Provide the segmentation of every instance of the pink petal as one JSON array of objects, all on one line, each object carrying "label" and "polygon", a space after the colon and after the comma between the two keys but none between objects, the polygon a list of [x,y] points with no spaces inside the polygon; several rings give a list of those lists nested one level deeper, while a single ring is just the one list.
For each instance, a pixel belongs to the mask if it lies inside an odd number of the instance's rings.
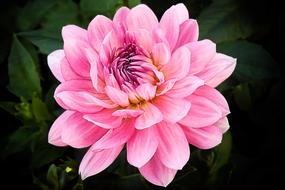
[{"label": "pink petal", "polygon": [[214,147],[221,143],[222,137],[222,132],[218,127],[212,126],[205,127],[199,128],[194,128],[183,126],[182,127],[189,143],[201,149],[209,149]]},{"label": "pink petal", "polygon": [[55,120],[49,131],[48,138],[48,142],[56,146],[67,146],[67,144],[63,143],[61,138],[62,132],[64,127],[66,127],[66,123],[69,117],[71,116],[76,112],[70,111],[65,111]]},{"label": "pink petal", "polygon": [[112,61],[111,58],[111,51],[109,47],[106,47],[108,46],[102,43],[100,48],[99,51],[98,56],[99,54],[99,61],[101,64],[103,69],[101,70],[104,70],[104,66],[105,67]]},{"label": "pink petal", "polygon": [[144,83],[144,84],[139,85],[136,89],[137,94],[143,99],[147,101],[152,99],[154,98],[156,93],[156,88],[158,87],[151,85],[153,84],[148,83]]},{"label": "pink petal", "polygon": [[170,56],[170,51],[168,47],[168,46],[163,43],[158,43],[154,45],[152,49],[152,55],[153,61],[155,65],[164,65],[168,63],[170,59],[171,55]]},{"label": "pink petal", "polygon": [[55,92],[55,95],[60,92],[67,91],[74,91],[76,92],[80,91],[84,91],[96,93],[90,80],[72,80],[70,81],[65,81],[65,82],[60,84],[57,88]]},{"label": "pink petal", "polygon": [[94,152],[91,147],[85,155],[80,164],[79,168],[79,172],[83,180],[90,176],[95,175],[106,169],[108,166],[112,164],[114,160],[115,160],[122,150],[123,149],[123,145],[118,145],[118,146],[108,149],[106,149]]},{"label": "pink petal", "polygon": [[95,112],[100,110],[104,107],[105,108],[112,108],[116,107],[116,104],[112,104],[114,103],[104,94],[96,93],[96,92],[93,87],[91,81],[85,80],[73,80],[69,81],[66,81],[58,86],[56,90],[55,89],[55,94],[54,96],[56,100],[59,105],[66,109],[77,110],[82,112],[89,113]]},{"label": "pink petal", "polygon": [[183,3],[179,3],[179,4],[174,5],[174,10],[172,11],[175,11],[178,16],[178,18],[177,22],[179,22],[179,24],[183,23],[184,21],[189,19],[189,15],[188,11],[186,7]]},{"label": "pink petal", "polygon": [[68,25],[62,28],[62,35],[64,42],[64,52],[68,61],[75,72],[84,77],[89,77],[89,72],[90,66],[86,57],[84,53],[84,48],[88,48],[87,35],[87,31],[81,28],[74,25]]},{"label": "pink petal", "polygon": [[83,115],[77,112],[73,114],[67,119],[65,126],[62,131],[62,141],[67,144],[73,147],[78,148],[82,148],[87,147],[93,144],[103,136],[106,132],[106,130],[96,126],[90,122],[84,119],[83,120]]},{"label": "pink petal", "polygon": [[66,39],[64,42],[64,50],[66,57],[72,68],[75,72],[84,77],[89,78],[90,76],[90,65],[84,51],[87,48],[89,48],[87,42],[75,39]]},{"label": "pink petal", "polygon": [[112,129],[109,130],[100,140],[96,142],[92,148],[95,151],[101,149],[107,149],[120,145],[125,144],[133,134],[135,131],[135,129],[133,125],[133,121],[132,119],[130,120],[125,120],[120,127]]},{"label": "pink petal", "polygon": [[189,76],[186,77],[176,82],[175,83],[173,87],[167,92],[167,95],[174,98],[184,98],[192,94],[198,88],[203,85],[204,85],[204,81],[197,77],[189,75]]},{"label": "pink petal", "polygon": [[91,122],[100,127],[108,129],[113,128],[119,127],[120,126],[122,122],[122,118],[120,117],[113,116],[112,113],[116,110],[112,109],[104,109],[100,111],[93,114],[85,114],[83,118]]},{"label": "pink petal", "polygon": [[176,10],[176,6],[173,6],[167,10],[163,15],[160,21],[160,27],[163,31],[166,38],[167,39],[170,46],[171,51],[173,50],[177,42],[177,41],[179,34],[179,14]]},{"label": "pink petal", "polygon": [[118,89],[114,88],[110,86],[106,86],[105,89],[106,94],[107,94],[112,101],[117,104],[124,107],[129,105],[128,95],[124,92]]},{"label": "pink petal", "polygon": [[142,110],[126,109],[119,109],[121,110],[117,110],[111,114],[114,116],[123,117],[123,118],[136,117],[144,113]]},{"label": "pink petal", "polygon": [[90,48],[85,50],[87,58],[89,62],[91,67],[90,70],[90,74],[93,85],[95,89],[99,92],[103,92],[104,90],[105,84],[99,76],[98,72],[99,72],[98,70],[99,58],[97,53],[91,49]]},{"label": "pink petal", "polygon": [[55,97],[57,101],[63,108],[77,111],[85,113],[94,113],[99,111],[103,109],[103,107],[116,107],[114,106],[116,105],[112,106],[109,104],[104,102],[96,97],[95,94],[88,92],[79,92],[66,91],[58,93]]},{"label": "pink petal", "polygon": [[224,117],[230,113],[229,106],[226,100],[222,94],[217,90],[212,87],[205,85],[203,86],[202,86],[195,91],[195,94],[199,96],[202,96],[208,99],[217,105],[221,110]]},{"label": "pink petal", "polygon": [[129,100],[131,104],[136,104],[140,102],[140,100],[141,102],[140,97],[138,97],[137,93],[134,88],[135,87],[130,87],[129,85],[123,84],[122,85],[122,89],[125,90],[123,91],[127,93]]},{"label": "pink petal", "polygon": [[175,79],[171,79],[167,81],[166,81],[162,84],[159,86],[158,87],[157,91],[156,96],[160,96],[167,93],[168,91],[172,89],[174,85],[177,80]]},{"label": "pink petal", "polygon": [[160,85],[164,83],[165,82],[164,79],[164,74],[160,71],[156,70],[158,69],[154,69],[152,70],[155,76],[157,81],[156,85]]},{"label": "pink petal", "polygon": [[152,32],[153,29],[157,27],[158,23],[157,17],[149,7],[143,4],[141,4],[131,9],[131,10],[127,16],[126,20],[127,26],[129,31],[133,31],[139,29],[145,29],[149,31],[150,32]]},{"label": "pink petal", "polygon": [[187,98],[191,103],[191,108],[187,115],[181,120],[178,122],[186,126],[192,127],[194,128],[198,128],[212,125],[216,122],[222,117],[222,113],[220,108],[214,103],[208,99],[204,97],[195,95],[191,95],[191,96]]},{"label": "pink petal", "polygon": [[75,39],[87,42],[88,41],[87,36],[87,32],[86,30],[75,25],[67,25],[62,28],[62,36],[64,41],[67,41],[71,39]]},{"label": "pink petal", "polygon": [[113,22],[108,18],[102,15],[97,15],[90,23],[87,30],[88,39],[91,46],[92,46],[98,53],[101,46],[101,44],[106,35],[112,30],[113,26]]},{"label": "pink petal", "polygon": [[153,42],[152,37],[150,32],[145,29],[139,29],[137,30],[132,32],[133,34],[137,45],[141,47],[146,50],[148,51],[146,52],[151,52],[152,46],[153,46]]},{"label": "pink petal", "polygon": [[180,126],[175,123],[162,122],[158,124],[157,123],[157,127],[159,136],[159,143],[157,151],[157,154],[162,163],[166,166],[173,169],[182,169],[189,159],[190,155],[190,151],[188,143],[183,131],[180,127]]},{"label": "pink petal", "polygon": [[225,117],[219,120],[219,121],[214,124],[217,128],[219,128],[222,132],[223,133],[227,132],[230,127],[227,117]]},{"label": "pink petal", "polygon": [[110,73],[106,74],[105,73],[104,77],[106,85],[109,86],[113,87],[117,89],[120,89],[120,87],[116,79],[113,74],[108,74]]},{"label": "pink petal", "polygon": [[173,78],[177,79],[181,79],[185,77],[189,72],[190,65],[190,61],[191,55],[188,49],[184,47],[181,47],[174,52],[169,63],[163,66],[161,70],[164,73],[166,80],[173,79]]},{"label": "pink petal", "polygon": [[154,102],[154,105],[159,109],[163,116],[163,120],[174,123],[177,122],[186,116],[190,109],[191,105],[192,104],[188,101],[184,99],[177,99],[166,96],[160,96],[156,98]]},{"label": "pink petal", "polygon": [[176,48],[178,48],[190,42],[196,42],[198,39],[199,32],[198,25],[197,21],[193,19],[189,19],[189,20],[184,21],[180,26],[179,36],[176,44]]},{"label": "pink petal", "polygon": [[180,3],[169,8],[163,15],[160,21],[160,27],[163,31],[165,36],[169,43],[170,47],[171,51],[172,50],[175,48],[179,35],[179,25],[183,22],[189,18],[188,10],[187,9],[184,5],[185,4]]},{"label": "pink petal", "polygon": [[158,143],[157,135],[155,126],[141,130],[136,130],[135,134],[128,140],[127,145],[127,159],[130,164],[134,166],[139,168],[146,164],[153,156],[157,149]]},{"label": "pink petal", "polygon": [[169,43],[165,36],[165,35],[164,31],[160,28],[155,28],[152,33],[152,37],[155,42],[158,43],[163,43],[170,49]]},{"label": "pink petal", "polygon": [[61,72],[63,77],[65,81],[72,80],[79,80],[83,79],[83,77],[79,75],[72,69],[70,64],[67,60],[66,57],[64,57],[61,62]]},{"label": "pink petal", "polygon": [[191,65],[190,72],[191,74],[201,72],[199,71],[203,71],[204,67],[213,59],[216,53],[216,44],[209,40],[204,40],[200,41],[189,43],[186,45],[185,45],[189,50],[191,53]]},{"label": "pink petal", "polygon": [[48,62],[48,65],[50,69],[53,74],[57,79],[58,80],[61,82],[65,81],[64,80],[64,77],[62,76],[61,69],[61,63],[62,61],[65,57],[64,51],[62,50],[58,50],[54,51],[50,54],[49,54],[47,58]]},{"label": "pink petal", "polygon": [[[114,30],[111,30],[105,37],[103,41],[102,42],[102,46],[100,50],[103,48],[104,48],[105,54],[109,56],[112,56],[114,52],[114,49],[121,47],[125,44],[122,43],[124,43],[123,39],[121,39],[120,35],[121,34]],[[110,64],[109,62],[108,64]],[[100,51],[99,52],[100,54]]]},{"label": "pink petal", "polygon": [[158,157],[159,156],[154,155],[150,161],[146,164],[143,167],[139,168],[139,170],[141,174],[145,179],[154,184],[157,185],[165,187],[173,180],[176,174],[177,170],[166,167],[164,164],[163,165]]},{"label": "pink petal", "polygon": [[214,87],[218,86],[218,85],[229,77],[233,72],[235,68],[236,64],[236,59],[233,58],[222,54],[217,53],[211,62],[207,64],[203,70],[197,74],[197,76],[204,80],[207,85]]},{"label": "pink petal", "polygon": [[144,129],[150,127],[159,122],[162,121],[163,117],[162,113],[160,111],[157,107],[152,104],[148,102],[141,108],[144,110],[144,113],[137,118],[135,124],[136,129]]},{"label": "pink petal", "polygon": [[118,9],[115,14],[113,18],[113,22],[116,23],[121,23],[125,24],[128,13],[129,15],[130,9],[126,7],[122,7]]}]

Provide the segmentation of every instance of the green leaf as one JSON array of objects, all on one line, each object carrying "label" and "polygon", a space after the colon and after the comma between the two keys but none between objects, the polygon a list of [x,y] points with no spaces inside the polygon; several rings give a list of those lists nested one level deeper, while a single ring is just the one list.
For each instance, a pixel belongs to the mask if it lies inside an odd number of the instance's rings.
[{"label": "green leaf", "polygon": [[55,5],[56,1],[57,0],[35,0],[27,3],[24,8],[20,9],[16,22],[17,22],[17,26],[18,26],[20,30],[26,30],[31,29],[35,27],[39,24],[41,20],[51,8]]},{"label": "green leaf", "polygon": [[23,32],[18,34],[18,35],[23,37],[30,41],[31,42],[36,46],[39,48],[40,52],[44,54],[48,54],[55,50],[64,48],[63,47],[63,43],[61,38],[59,32],[56,32],[44,30],[34,30],[36,31]]},{"label": "green leaf", "polygon": [[42,190],[50,190],[50,188],[38,178],[37,178],[34,176],[33,175],[34,180],[33,178],[33,183],[37,186]]},{"label": "green leaf", "polygon": [[[47,179],[50,189],[73,189],[72,186],[75,186],[75,179],[78,178],[78,172],[72,172],[74,171],[66,172],[66,167],[60,166],[56,166],[53,164],[52,164],[49,169],[47,175]],[[79,184],[81,184],[81,180],[78,180],[78,186],[76,189],[80,189],[83,187]]]},{"label": "green leaf", "polygon": [[51,186],[52,186],[54,190],[59,190],[59,183],[58,179],[59,181],[58,177],[57,168],[53,163],[49,168],[47,174],[46,179],[47,177],[47,180]]},{"label": "green leaf", "polygon": [[25,101],[25,100],[21,100],[24,101],[20,103],[15,106],[16,112],[15,114],[14,114],[16,118],[20,119],[23,123],[28,124],[30,124],[34,119],[31,107],[31,104]]},{"label": "green leaf", "polygon": [[245,39],[250,36],[253,32],[252,23],[246,18],[242,12],[240,12],[238,2],[233,0],[216,0],[208,7],[204,9],[198,18],[199,28],[200,33],[199,35],[201,39],[209,38],[210,39],[217,43],[228,41],[233,41],[239,39]]},{"label": "green leaf", "polygon": [[39,168],[55,160],[64,154],[64,153],[66,149],[61,147],[55,147],[51,145],[47,144],[47,140],[45,137],[46,141],[45,144],[35,145],[36,146],[32,156],[32,160],[31,162],[33,167],[35,168]]},{"label": "green leaf", "polygon": [[78,176],[78,171],[79,163],[75,160],[68,158],[68,159],[64,161],[64,163],[60,165],[62,169],[63,168],[65,172],[65,173],[69,174],[69,176],[73,179]]},{"label": "green leaf", "polygon": [[218,45],[218,51],[237,58],[237,65],[233,75],[240,81],[244,82],[245,81],[250,81],[263,79],[276,77],[280,77],[280,70],[279,66],[267,51],[260,46],[256,44],[251,43],[244,41],[239,41],[235,42],[229,42],[223,43]]},{"label": "green leaf", "polygon": [[229,90],[231,90],[237,85],[241,83],[236,79],[233,77],[231,77],[229,78],[222,83],[217,86],[217,90],[223,93],[224,93]]},{"label": "green leaf", "polygon": [[222,143],[219,145],[214,149],[215,159],[214,163],[211,168],[210,173],[212,173],[218,170],[226,164],[228,163],[231,154],[232,146],[232,137],[230,132],[228,130],[223,136]]},{"label": "green leaf", "polygon": [[57,1],[57,2],[54,8],[47,13],[43,21],[42,26],[44,30],[49,31],[53,31],[57,32],[57,36],[60,37],[61,30],[64,25],[71,24],[77,24],[79,23],[78,18],[78,7],[76,3],[75,3],[71,0],[60,0],[62,1]]},{"label": "green leaf", "polygon": [[243,83],[245,84],[241,84],[235,87],[233,91],[233,95],[236,103],[240,109],[244,111],[248,111],[251,107],[252,106],[252,102],[251,98],[250,91],[248,83]]},{"label": "green leaf", "polygon": [[25,127],[21,127],[12,134],[9,138],[9,139],[8,143],[6,147],[6,151],[7,155],[13,154],[24,150],[28,150],[26,149],[29,148],[30,143],[38,136],[39,132],[38,128],[33,127],[29,126],[23,126]]},{"label": "green leaf", "polygon": [[213,163],[211,166],[209,173],[208,182],[207,180],[208,185],[213,186],[219,185],[215,183],[218,181],[216,180],[221,177],[220,174],[221,169],[229,162],[231,154],[232,146],[232,137],[230,132],[229,131],[223,135],[223,138],[222,143],[215,148],[214,149],[214,158]]},{"label": "green leaf", "polygon": [[17,38],[22,40],[20,40],[20,41],[23,47],[26,47],[24,48],[28,51],[34,62],[36,67],[36,70],[39,71],[39,64],[38,66],[39,61],[39,57],[38,53],[39,54],[37,49],[36,48],[30,41],[23,38]]},{"label": "green leaf", "polygon": [[48,144],[48,138],[49,126],[42,122],[36,126],[41,129],[40,130],[38,135],[36,139],[31,143],[31,148],[33,153],[32,156],[31,160],[31,164],[33,168],[40,168],[53,161],[54,161],[64,154],[66,150],[66,148],[62,147],[56,147],[52,145]]},{"label": "green leaf", "polygon": [[[99,13],[104,14],[106,14],[110,12],[114,12],[116,8],[116,6],[119,2],[119,0],[103,0],[105,1],[99,0],[81,0],[80,5],[81,8],[83,13],[88,15],[89,16],[94,16]],[[110,16],[109,14],[108,16]]]},{"label": "green leaf", "polygon": [[39,98],[35,96],[32,98],[32,102],[31,106],[33,113],[34,116],[37,122],[38,120],[38,122],[50,120],[52,117],[47,108],[46,104]]},{"label": "green leaf", "polygon": [[82,183],[78,183],[71,189],[74,190],[83,190],[84,188],[84,187]]},{"label": "green leaf", "polygon": [[[2,35],[1,33],[0,41],[1,39],[0,48],[0,66],[3,63],[9,53],[9,51],[11,43],[11,38],[10,34],[6,34],[5,32],[1,31]],[[0,29],[2,30],[1,27]]]},{"label": "green leaf", "polygon": [[142,0],[129,0],[128,3],[128,7],[130,7],[130,8],[134,7],[142,2],[140,1]]},{"label": "green leaf", "polygon": [[36,65],[33,60],[30,54],[20,42],[16,36],[14,36],[14,39],[9,57],[8,69],[9,77],[9,82],[8,89],[13,93],[18,96],[22,96],[28,100],[32,98],[34,93],[41,94],[40,78],[36,68]]},{"label": "green leaf", "polygon": [[126,150],[124,149],[119,155],[114,163],[109,167],[106,169],[111,173],[113,173],[122,176],[131,176],[136,173],[137,173],[136,169],[128,164],[125,159],[126,157]]},{"label": "green leaf", "polygon": [[59,85],[57,84],[53,84],[48,90],[45,95],[45,103],[47,106],[48,110],[52,110],[54,114],[54,112],[55,110],[59,108],[54,98],[54,92],[56,88]]},{"label": "green leaf", "polygon": [[0,102],[0,108],[1,108],[11,114],[14,114],[16,112],[15,105],[16,107],[16,103],[14,102]]},{"label": "green leaf", "polygon": [[[41,178],[34,178],[34,183],[38,184],[36,185],[38,186],[44,190],[59,190],[66,189],[79,190],[83,189],[83,185],[81,180],[78,177],[78,171],[72,170],[68,172],[66,172],[66,167],[64,167],[64,164],[59,165],[52,164],[49,168],[46,175],[46,181]],[[78,164],[76,164],[77,169],[78,168]],[[72,160],[72,162],[76,162],[74,161]],[[70,161],[67,162],[71,162],[71,159]],[[62,159],[61,162],[63,161]]]}]

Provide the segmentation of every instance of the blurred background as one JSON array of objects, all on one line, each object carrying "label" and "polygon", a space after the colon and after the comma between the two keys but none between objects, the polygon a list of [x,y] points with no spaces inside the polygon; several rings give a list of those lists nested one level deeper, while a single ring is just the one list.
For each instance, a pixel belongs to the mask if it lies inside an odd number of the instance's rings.
[{"label": "blurred background", "polygon": [[[218,51],[232,56],[238,59],[237,67],[233,75],[217,89],[223,93],[230,104],[231,112],[229,119],[231,126],[230,131],[226,133],[221,144],[212,150],[203,151],[191,146],[191,158],[188,163],[167,188],[176,190],[201,189],[259,189],[264,188],[279,189],[284,187],[285,175],[285,159],[284,155],[285,147],[284,117],[285,95],[284,91],[285,21],[285,12],[280,0],[269,0],[186,0],[182,1],[150,0],[141,0],[151,7],[159,18],[167,8],[174,4],[181,2],[187,6],[191,17],[197,19],[200,27],[200,39],[208,38],[216,42]],[[58,83],[49,71],[46,60],[47,55],[54,50],[62,48],[61,27],[67,24],[75,24],[86,28],[91,19],[98,14],[103,14],[111,18],[118,7],[123,6],[132,7],[142,2],[138,0],[34,0],[10,1],[1,0],[0,5],[0,112],[1,119],[0,136],[1,189],[42,189],[46,190],[119,189],[163,189],[152,185],[146,181],[138,174],[138,170],[127,164],[124,150],[115,162],[105,171],[84,181],[78,176],[78,165],[86,149],[76,150],[72,148],[58,148],[47,143],[47,133],[54,119],[62,112],[53,99],[53,92]]]}]

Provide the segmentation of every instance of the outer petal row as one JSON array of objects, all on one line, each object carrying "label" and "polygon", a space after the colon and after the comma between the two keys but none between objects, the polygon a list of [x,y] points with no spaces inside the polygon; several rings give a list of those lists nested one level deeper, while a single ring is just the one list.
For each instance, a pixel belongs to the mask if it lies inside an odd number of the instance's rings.
[{"label": "outer petal row", "polygon": [[76,148],[80,148],[87,147],[91,145],[103,136],[107,131],[83,119],[83,115],[81,113],[72,111],[65,111],[62,115],[57,118],[50,129],[48,138],[50,143],[58,146],[62,146],[69,145]]},{"label": "outer petal row", "polygon": [[182,125],[182,128],[186,136],[189,143],[201,149],[209,149],[214,147],[221,143],[223,134],[224,133],[229,129],[229,125],[228,121],[226,117],[224,117],[214,124],[210,126],[199,128],[193,128],[185,126]]},{"label": "outer petal row", "polygon": [[91,81],[87,80],[70,80],[72,81],[67,81],[59,85],[56,90],[54,95],[56,100],[59,105],[66,109],[71,110],[78,111],[84,113],[94,113],[99,111],[103,109],[104,108],[113,108],[117,106],[117,104],[113,103],[109,98],[109,97],[104,94],[100,93],[98,93],[95,91]]},{"label": "outer petal row", "polygon": [[83,77],[77,74],[71,67],[69,63],[66,58],[63,50],[57,50],[48,55],[48,65],[54,76],[61,82],[67,81],[70,80],[75,80],[82,79]]},{"label": "outer petal row", "polygon": [[62,34],[64,42],[64,52],[67,59],[71,66],[74,70],[77,73],[81,76],[86,78],[90,78],[90,73],[89,75],[90,69],[90,65],[85,54],[84,49],[90,47],[87,40],[87,32],[86,30],[81,28],[74,25],[68,25],[62,28]]}]

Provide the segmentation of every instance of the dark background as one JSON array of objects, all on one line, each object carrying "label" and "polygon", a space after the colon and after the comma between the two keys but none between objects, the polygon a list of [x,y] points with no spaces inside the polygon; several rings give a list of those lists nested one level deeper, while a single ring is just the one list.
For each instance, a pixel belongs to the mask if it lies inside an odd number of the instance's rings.
[{"label": "dark background", "polygon": [[[191,159],[170,185],[167,189],[259,189],[263,188],[278,189],[284,188],[285,175],[284,150],[285,152],[284,111],[285,102],[284,79],[285,31],[284,27],[285,13],[280,1],[256,0],[251,1],[241,0],[202,0],[180,1],[146,0],[141,2],[148,4],[159,17],[172,5],[181,2],[187,6],[191,17],[197,19],[200,27],[200,39],[208,38],[216,42],[218,51],[232,56],[238,59],[237,67],[233,75],[218,88],[227,98],[232,112],[229,117],[231,127],[225,136],[222,144],[212,150],[202,151],[192,147]],[[1,189],[131,189],[161,189],[147,182],[137,174],[137,170],[126,163],[124,151],[113,165],[105,171],[82,182],[77,173],[78,165],[85,150],[75,150],[71,148],[58,148],[47,144],[47,133],[52,122],[62,111],[55,103],[52,97],[54,89],[58,83],[51,74],[46,63],[46,57],[51,51],[62,47],[60,32],[62,26],[71,23],[86,27],[89,21],[97,14],[103,14],[111,17],[119,6],[124,5],[134,6],[139,0],[122,1],[118,0],[95,1],[89,0],[36,0],[32,1],[25,0],[21,1],[0,1],[0,109],[1,122],[0,131],[0,137]]]}]

